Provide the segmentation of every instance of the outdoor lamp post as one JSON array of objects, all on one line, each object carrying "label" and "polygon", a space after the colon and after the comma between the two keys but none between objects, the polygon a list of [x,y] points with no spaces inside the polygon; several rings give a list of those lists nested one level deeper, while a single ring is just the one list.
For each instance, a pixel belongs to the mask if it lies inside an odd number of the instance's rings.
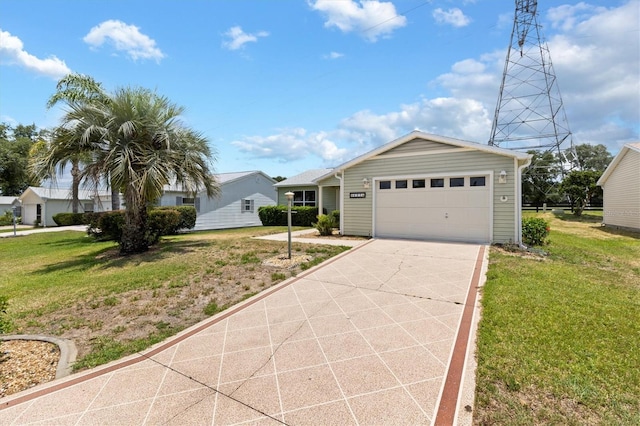
[{"label": "outdoor lamp post", "polygon": [[15,237],[16,235],[16,214],[17,208],[16,206],[12,206],[13,222],[13,233]]},{"label": "outdoor lamp post", "polygon": [[287,200],[288,209],[287,210],[288,235],[288,259],[291,259],[291,236],[292,216],[291,209],[292,205],[292,201],[294,196],[294,192],[288,191],[290,192],[285,193]]}]

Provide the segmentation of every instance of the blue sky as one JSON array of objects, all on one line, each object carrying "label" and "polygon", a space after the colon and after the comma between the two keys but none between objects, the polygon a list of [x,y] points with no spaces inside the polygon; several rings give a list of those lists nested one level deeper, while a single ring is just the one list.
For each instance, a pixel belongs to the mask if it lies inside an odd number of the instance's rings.
[{"label": "blue sky", "polygon": [[[44,106],[58,79],[69,72],[86,73],[102,83],[108,91],[123,86],[141,86],[153,89],[185,108],[184,122],[207,136],[218,153],[217,172],[262,170],[271,175],[291,176],[310,168],[332,167],[416,129],[445,136],[486,143],[489,136],[514,15],[514,1],[478,0],[404,0],[386,1],[310,0],[144,1],[0,0],[0,121],[49,128],[57,124],[62,112],[59,108],[48,110]],[[640,0],[538,0],[539,21],[543,26],[575,143],[605,143],[614,155],[625,142],[640,139]]]}]

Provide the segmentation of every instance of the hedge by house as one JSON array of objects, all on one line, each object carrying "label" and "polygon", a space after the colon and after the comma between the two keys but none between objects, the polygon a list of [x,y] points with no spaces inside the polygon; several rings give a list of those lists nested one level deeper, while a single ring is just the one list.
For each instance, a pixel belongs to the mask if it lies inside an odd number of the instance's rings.
[{"label": "hedge by house", "polygon": [[[258,214],[263,226],[287,226],[287,206],[277,205],[279,206],[263,206],[258,209]],[[292,209],[292,226],[298,226],[311,227],[312,223],[316,221],[318,214],[318,208],[302,206],[294,206]]]},{"label": "hedge by house", "polygon": [[88,220],[85,213],[59,213],[52,216],[55,223],[59,226],[67,226],[88,224]]}]

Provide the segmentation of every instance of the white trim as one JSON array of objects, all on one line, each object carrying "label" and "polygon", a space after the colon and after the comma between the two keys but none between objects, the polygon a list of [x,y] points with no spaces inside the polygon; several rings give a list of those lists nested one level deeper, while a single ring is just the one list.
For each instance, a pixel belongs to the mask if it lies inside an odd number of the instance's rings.
[{"label": "white trim", "polygon": [[532,157],[530,157],[520,166],[518,166],[518,160],[514,158],[514,164],[516,167],[517,173],[515,185],[516,198],[515,202],[516,210],[515,224],[516,228],[516,232],[515,234],[517,239],[516,243],[522,246],[523,245],[522,240],[522,171],[532,163]]},{"label": "white trim", "polygon": [[340,235],[343,235],[344,225],[344,213],[343,209],[344,203],[344,171],[342,171],[340,176],[338,176],[338,172],[335,173],[335,178],[339,180],[340,184],[339,197],[340,201],[339,208],[340,212],[340,216],[339,231]]},{"label": "white trim", "polygon": [[[494,170],[486,170],[482,171],[474,171],[456,172],[442,173],[420,174],[385,176],[372,177],[372,221],[371,225],[372,229],[372,237],[376,238],[376,196],[378,188],[377,182],[387,180],[422,179],[453,177],[465,177],[488,176],[488,182],[486,182],[489,192],[489,231],[488,235],[489,239],[486,243],[493,241],[494,217]],[[342,222],[342,211],[340,217]]]}]

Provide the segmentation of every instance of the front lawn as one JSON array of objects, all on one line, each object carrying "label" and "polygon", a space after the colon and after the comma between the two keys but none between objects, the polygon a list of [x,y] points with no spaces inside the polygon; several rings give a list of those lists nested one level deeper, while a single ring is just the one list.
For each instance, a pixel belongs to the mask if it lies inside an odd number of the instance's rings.
[{"label": "front lawn", "polygon": [[550,254],[544,258],[521,257],[492,247],[486,285],[483,290],[483,312],[478,333],[478,361],[475,424],[640,424],[640,235],[612,230],[600,226],[601,216],[586,214],[579,219],[569,215],[557,218],[548,213],[539,215],[551,223],[550,244],[543,248]]},{"label": "front lawn", "polygon": [[311,259],[291,270],[263,265],[263,260],[287,253],[287,243],[252,239],[253,236],[286,231],[285,227],[260,227],[196,233],[167,237],[147,253],[125,257],[118,256],[118,247],[112,242],[96,242],[81,232],[68,231],[0,239],[0,296],[7,296],[9,303],[7,315],[13,326],[10,333],[52,335],[73,340],[78,347],[79,357],[76,369],[94,366],[143,349],[193,324],[349,248],[323,245],[293,244],[293,255],[308,255]]}]

